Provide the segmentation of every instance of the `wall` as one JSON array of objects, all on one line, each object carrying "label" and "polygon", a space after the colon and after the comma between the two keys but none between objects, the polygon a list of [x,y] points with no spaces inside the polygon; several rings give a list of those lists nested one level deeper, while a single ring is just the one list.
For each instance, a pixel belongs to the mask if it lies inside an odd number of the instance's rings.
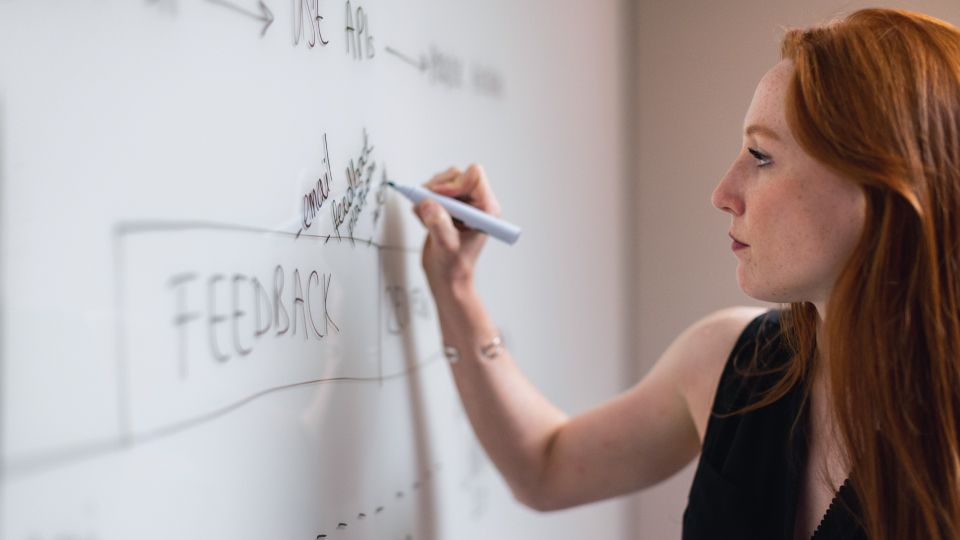
[{"label": "wall", "polygon": [[[199,538],[361,539],[623,537],[629,527],[624,500],[541,515],[518,504],[473,437],[441,355],[437,320],[419,265],[424,233],[406,201],[384,189],[385,179],[414,185],[453,164],[484,163],[507,217],[525,229],[514,248],[490,241],[478,268],[477,285],[522,370],[563,409],[575,414],[623,390],[627,342],[624,177],[624,28],[621,1],[579,2],[316,0],[87,0],[68,2],[0,1],[0,532],[8,540]],[[303,198],[311,193],[319,208],[304,215]]]}]

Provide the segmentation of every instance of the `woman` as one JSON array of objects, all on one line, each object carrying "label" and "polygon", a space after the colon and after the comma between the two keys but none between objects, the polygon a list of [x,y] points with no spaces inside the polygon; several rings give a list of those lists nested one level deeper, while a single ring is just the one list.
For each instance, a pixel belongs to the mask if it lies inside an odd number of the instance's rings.
[{"label": "woman", "polygon": [[[562,508],[628,493],[666,479],[700,454],[684,520],[684,538],[791,538],[960,539],[960,165],[960,32],[950,25],[916,13],[871,8],[822,27],[787,32],[782,45],[782,60],[761,79],[745,118],[742,150],[713,193],[713,205],[730,215],[738,283],[753,298],[790,305],[779,312],[736,307],[710,315],[681,333],[640,383],[620,397],[574,418],[567,418],[524,379],[499,339],[472,285],[474,264],[485,240],[481,234],[458,228],[440,206],[425,200],[415,210],[429,231],[422,260],[440,314],[442,333],[460,396],[480,441],[521,502],[541,510]],[[495,215],[499,207],[480,166],[447,170],[427,183],[436,192],[462,198]]]}]

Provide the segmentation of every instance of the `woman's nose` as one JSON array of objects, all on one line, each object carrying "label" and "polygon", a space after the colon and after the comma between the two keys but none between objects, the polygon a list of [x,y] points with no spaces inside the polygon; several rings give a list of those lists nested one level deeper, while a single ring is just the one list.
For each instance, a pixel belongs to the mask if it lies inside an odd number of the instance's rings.
[{"label": "woman's nose", "polygon": [[737,163],[734,163],[720,181],[712,193],[711,200],[712,205],[719,210],[738,216],[742,214],[744,207],[737,180]]}]

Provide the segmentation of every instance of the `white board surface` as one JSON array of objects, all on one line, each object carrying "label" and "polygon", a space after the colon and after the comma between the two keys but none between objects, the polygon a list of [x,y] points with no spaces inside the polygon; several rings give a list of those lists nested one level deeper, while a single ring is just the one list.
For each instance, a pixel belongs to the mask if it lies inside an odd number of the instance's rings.
[{"label": "white board surface", "polygon": [[41,2],[0,0],[0,447],[2,451],[0,538],[6,540],[410,538],[415,539],[622,537],[628,527],[623,503],[612,502],[545,516],[516,503],[470,431],[440,351],[437,315],[418,261],[424,233],[406,201],[382,188],[385,180],[417,184],[450,165],[484,164],[508,218],[525,228],[516,247],[489,242],[478,271],[478,286],[524,372],[563,408],[574,414],[611,396],[625,386],[624,261],[623,39],[619,2],[380,0],[88,0]]}]

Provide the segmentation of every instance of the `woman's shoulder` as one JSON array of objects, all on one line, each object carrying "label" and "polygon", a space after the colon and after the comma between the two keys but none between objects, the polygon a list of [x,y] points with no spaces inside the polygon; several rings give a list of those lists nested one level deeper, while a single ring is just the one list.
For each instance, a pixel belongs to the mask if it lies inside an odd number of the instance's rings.
[{"label": "woman's shoulder", "polygon": [[702,442],[720,379],[733,353],[755,341],[755,337],[771,327],[779,328],[779,312],[763,308],[742,306],[727,308],[714,312],[694,323],[678,336],[671,348],[676,349],[679,377],[679,388],[686,402]]}]

